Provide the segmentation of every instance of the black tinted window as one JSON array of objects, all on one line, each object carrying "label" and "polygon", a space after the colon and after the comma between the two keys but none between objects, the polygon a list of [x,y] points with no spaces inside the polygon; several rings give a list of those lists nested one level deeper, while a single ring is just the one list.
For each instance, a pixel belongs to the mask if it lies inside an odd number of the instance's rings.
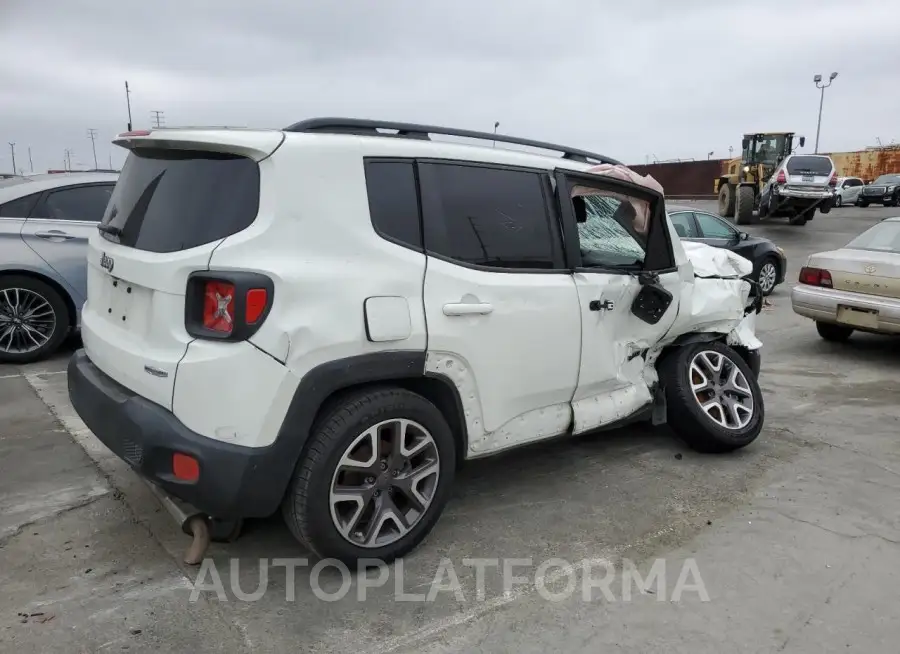
[{"label": "black tinted window", "polygon": [[732,239],[736,234],[736,230],[725,222],[711,215],[703,213],[694,213],[704,238]]},{"label": "black tinted window", "polygon": [[422,250],[422,244],[416,183],[413,162],[368,161],[365,166],[366,181],[371,219],[374,227],[381,235]]},{"label": "black tinted window", "polygon": [[36,204],[40,196],[40,193],[35,193],[0,205],[0,217],[27,218]]},{"label": "black tinted window", "polygon": [[502,268],[546,269],[555,268],[557,248],[548,217],[540,174],[532,172],[448,164],[422,164],[419,169],[423,203],[424,240],[427,250],[466,263]]},{"label": "black tinted window", "polygon": [[102,231],[105,237],[137,249],[159,252],[177,251],[212,242],[243,230],[254,221],[258,212],[259,192],[259,168],[255,161],[241,156],[211,152],[145,148],[132,150],[126,162],[102,223],[110,228]]},{"label": "black tinted window", "polygon": [[797,174],[830,175],[832,171],[832,163],[829,158],[820,156],[801,156],[795,156],[788,160],[786,167],[789,174],[793,175]]},{"label": "black tinted window", "polygon": [[59,220],[84,221],[100,221],[109,202],[114,185],[108,184],[68,188],[54,191],[48,194],[44,202],[38,207],[31,217]]}]

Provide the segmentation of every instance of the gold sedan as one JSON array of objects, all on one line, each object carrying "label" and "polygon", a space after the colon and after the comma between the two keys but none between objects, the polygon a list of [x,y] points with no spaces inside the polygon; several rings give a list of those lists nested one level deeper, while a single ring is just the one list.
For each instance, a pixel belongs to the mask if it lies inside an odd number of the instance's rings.
[{"label": "gold sedan", "polygon": [[886,219],[859,235],[843,248],[811,255],[800,273],[799,284],[794,287],[791,295],[793,310],[798,314],[815,320],[819,335],[827,340],[846,341],[854,331],[889,334],[900,334],[900,217]]}]

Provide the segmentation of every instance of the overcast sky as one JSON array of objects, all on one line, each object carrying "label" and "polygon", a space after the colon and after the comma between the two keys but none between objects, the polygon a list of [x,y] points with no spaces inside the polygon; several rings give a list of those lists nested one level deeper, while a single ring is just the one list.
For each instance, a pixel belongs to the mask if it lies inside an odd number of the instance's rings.
[{"label": "overcast sky", "polygon": [[744,131],[793,130],[808,137],[806,151],[814,146],[819,97],[812,75],[840,72],[825,98],[820,151],[851,150],[900,138],[900,42],[890,0],[759,0],[743,3],[678,0],[113,0],[0,0],[0,173],[12,169],[8,141],[16,142],[17,167],[27,169],[30,146],[35,170],[62,167],[65,149],[71,149],[73,165],[94,165],[87,128],[98,129],[97,154],[100,166],[121,165],[124,153],[108,141],[127,124],[124,82],[129,81],[134,127],[149,127],[152,109],[163,111],[165,124],[281,127],[309,116],[337,115],[421,122],[490,131],[497,120],[502,132],[596,150],[627,162],[728,155],[729,145],[738,150]]}]

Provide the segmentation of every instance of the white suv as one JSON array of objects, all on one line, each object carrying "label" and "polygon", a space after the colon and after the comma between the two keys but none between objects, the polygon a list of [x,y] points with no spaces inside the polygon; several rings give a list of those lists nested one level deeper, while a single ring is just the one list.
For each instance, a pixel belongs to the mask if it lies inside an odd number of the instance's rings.
[{"label": "white suv", "polygon": [[[413,549],[433,527],[446,502],[458,463],[533,442],[605,428],[640,418],[669,423],[688,444],[703,451],[728,451],[748,445],[760,433],[765,412],[758,383],[759,347],[753,328],[761,297],[750,298],[749,262],[730,253],[696,244],[682,246],[666,216],[661,193],[596,171],[611,159],[571,148],[478,132],[344,119],[314,119],[281,130],[171,129],[124,133],[115,142],[131,151],[102,223],[89,244],[88,299],[83,311],[83,343],[69,365],[69,392],[76,410],[96,436],[147,479],[211,517],[227,520],[270,515],[280,507],[293,534],[317,555],[351,561],[365,556],[389,560]],[[528,146],[551,154],[432,140],[440,134]]]}]

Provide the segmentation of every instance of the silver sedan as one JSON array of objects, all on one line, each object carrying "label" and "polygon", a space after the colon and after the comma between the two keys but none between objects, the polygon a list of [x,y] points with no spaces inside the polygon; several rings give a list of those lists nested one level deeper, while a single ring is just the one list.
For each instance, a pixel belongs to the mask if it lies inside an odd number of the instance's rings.
[{"label": "silver sedan", "polygon": [[859,235],[843,248],[811,255],[801,271],[799,284],[792,289],[792,306],[796,313],[814,320],[820,335],[827,340],[844,341],[855,331],[889,334],[900,334],[900,217],[886,219]]},{"label": "silver sedan", "polygon": [[78,329],[81,309],[86,297],[87,239],[97,228],[118,177],[112,173],[88,172],[84,173],[50,174],[0,180],[0,362],[26,363],[44,358],[53,353],[72,329]]}]

